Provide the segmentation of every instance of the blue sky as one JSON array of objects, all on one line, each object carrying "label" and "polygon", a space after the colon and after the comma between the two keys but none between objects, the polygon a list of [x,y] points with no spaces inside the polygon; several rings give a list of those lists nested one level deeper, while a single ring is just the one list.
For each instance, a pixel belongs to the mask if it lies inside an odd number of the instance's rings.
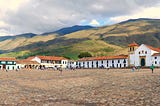
[{"label": "blue sky", "polygon": [[39,34],[45,32],[52,31],[65,27],[67,27],[75,25],[84,25],[101,26],[108,25],[120,22],[126,20],[130,19],[143,18],[152,18],[159,19],[160,17],[159,10],[160,12],[160,1],[158,0],[0,0],[0,36],[11,35],[13,35],[30,32]]}]

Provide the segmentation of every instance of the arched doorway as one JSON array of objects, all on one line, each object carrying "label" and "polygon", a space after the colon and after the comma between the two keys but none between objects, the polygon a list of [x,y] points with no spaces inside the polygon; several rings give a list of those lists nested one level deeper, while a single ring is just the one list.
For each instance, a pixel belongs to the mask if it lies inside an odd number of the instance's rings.
[{"label": "arched doorway", "polygon": [[145,66],[145,59],[143,58],[141,58],[141,66]]}]

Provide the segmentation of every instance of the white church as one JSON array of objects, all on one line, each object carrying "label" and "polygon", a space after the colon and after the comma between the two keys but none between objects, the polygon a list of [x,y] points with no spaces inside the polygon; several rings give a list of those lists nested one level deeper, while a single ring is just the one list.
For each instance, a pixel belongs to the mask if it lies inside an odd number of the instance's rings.
[{"label": "white church", "polygon": [[128,55],[109,56],[97,57],[93,57],[83,58],[77,61],[76,63],[76,67],[81,68],[102,68],[100,67],[107,68],[123,68],[135,66],[148,67],[152,65],[152,64],[157,67],[160,67],[160,48],[154,48],[154,47],[143,44],[140,45],[140,46],[136,43],[134,42],[128,45]]},{"label": "white church", "polygon": [[155,66],[160,66],[160,48],[154,48],[154,47],[143,44],[140,45],[140,47],[137,43],[133,42],[132,44],[129,44],[128,48],[129,48],[128,52],[129,54],[128,59],[129,59],[128,63],[129,61],[129,66],[141,66],[148,67],[152,65],[153,64]]}]

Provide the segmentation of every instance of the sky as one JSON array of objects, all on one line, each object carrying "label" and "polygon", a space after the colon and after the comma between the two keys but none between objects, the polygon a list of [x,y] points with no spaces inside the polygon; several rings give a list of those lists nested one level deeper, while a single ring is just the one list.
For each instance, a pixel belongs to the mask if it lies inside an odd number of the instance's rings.
[{"label": "sky", "polygon": [[160,0],[0,0],[0,36],[13,35],[15,35],[25,33],[32,33],[41,34],[41,33],[54,31],[61,28],[76,25],[84,25],[101,26],[114,24],[123,21],[130,19],[143,18],[149,18],[160,19]]}]

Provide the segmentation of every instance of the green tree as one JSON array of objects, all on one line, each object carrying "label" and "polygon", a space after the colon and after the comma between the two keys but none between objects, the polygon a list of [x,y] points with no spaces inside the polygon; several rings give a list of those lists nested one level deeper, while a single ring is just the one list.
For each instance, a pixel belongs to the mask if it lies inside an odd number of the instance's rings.
[{"label": "green tree", "polygon": [[92,57],[92,55],[88,52],[81,52],[78,56],[79,58],[88,57]]}]

